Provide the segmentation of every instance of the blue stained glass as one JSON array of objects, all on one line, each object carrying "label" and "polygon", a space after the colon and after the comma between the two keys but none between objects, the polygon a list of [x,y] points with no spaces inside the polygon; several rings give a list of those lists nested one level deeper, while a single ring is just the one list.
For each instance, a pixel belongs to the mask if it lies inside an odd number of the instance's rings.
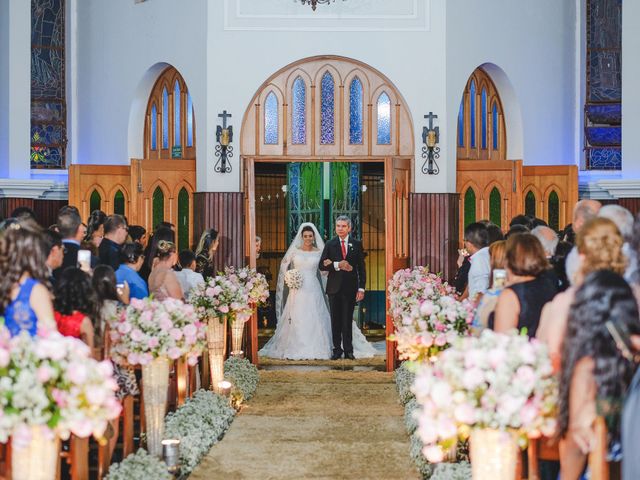
[{"label": "blue stained glass", "polygon": [[301,77],[297,77],[293,83],[292,92],[293,101],[292,112],[292,144],[302,144],[306,143],[306,89],[305,84]]},{"label": "blue stained glass", "polygon": [[473,149],[476,145],[476,87],[474,81],[472,81],[470,87],[470,145]]},{"label": "blue stained glass", "polygon": [[497,103],[494,103],[492,113],[492,123],[493,149],[498,149],[499,147],[498,142],[499,144],[499,120],[498,116]]},{"label": "blue stained glass", "polygon": [[278,103],[277,98],[274,92],[270,92],[267,96],[265,101],[264,118],[264,143],[268,145],[274,145],[278,144]]},{"label": "blue stained glass", "polygon": [[163,92],[162,96],[163,100],[162,119],[162,149],[169,149],[169,103],[168,94],[166,88],[163,88]]},{"label": "blue stained glass", "polygon": [[174,145],[179,146],[181,145],[181,124],[180,120],[181,116],[181,97],[180,86],[177,80],[174,87]]},{"label": "blue stained glass", "polygon": [[463,148],[464,144],[464,101],[461,101],[460,106],[458,120],[458,146]]},{"label": "blue stained glass", "polygon": [[154,102],[151,111],[151,128],[150,126],[151,132],[151,149],[156,151],[157,147],[157,108]]},{"label": "blue stained glass", "polygon": [[377,108],[377,144],[391,144],[391,105],[389,96],[384,92],[378,97]]},{"label": "blue stained glass", "polygon": [[332,144],[335,142],[334,129],[334,80],[332,75],[327,71],[323,76],[321,82],[321,120],[320,143],[323,144]]},{"label": "blue stained glass", "polygon": [[481,148],[486,150],[487,146],[487,94],[485,89],[483,88],[481,95],[481,116],[482,114],[481,123]]},{"label": "blue stained glass", "polygon": [[350,144],[363,144],[363,89],[362,84],[358,77],[355,77],[352,81],[350,87]]},{"label": "blue stained glass", "polygon": [[187,147],[193,147],[193,123],[194,117],[192,99],[189,93],[187,95]]}]

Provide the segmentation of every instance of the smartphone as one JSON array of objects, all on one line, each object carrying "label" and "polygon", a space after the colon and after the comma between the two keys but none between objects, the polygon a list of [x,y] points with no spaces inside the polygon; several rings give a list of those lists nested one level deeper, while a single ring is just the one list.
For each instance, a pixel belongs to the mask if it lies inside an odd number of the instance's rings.
[{"label": "smartphone", "polygon": [[492,278],[493,283],[492,284],[493,288],[499,287],[503,287],[506,285],[507,275],[506,270],[502,269],[494,269],[493,272],[493,280]]},{"label": "smartphone", "polygon": [[91,250],[78,250],[77,261],[78,267],[82,270],[86,272],[90,272],[91,268]]},{"label": "smartphone", "polygon": [[640,354],[634,354],[634,349],[630,340],[630,334],[626,326],[620,323],[615,323],[612,321],[608,321],[604,323],[606,328],[614,340],[618,349],[620,351],[624,358],[635,363],[640,363]]}]

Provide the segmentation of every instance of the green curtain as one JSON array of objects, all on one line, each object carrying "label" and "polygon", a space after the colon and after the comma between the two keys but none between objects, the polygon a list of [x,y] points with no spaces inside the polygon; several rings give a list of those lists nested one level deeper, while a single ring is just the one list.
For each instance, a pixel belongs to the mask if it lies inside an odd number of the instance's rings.
[{"label": "green curtain", "polygon": [[116,214],[125,215],[125,199],[124,194],[119,189],[114,196],[114,213]]},{"label": "green curtain", "polygon": [[361,238],[360,225],[360,220],[361,214],[360,210],[361,198],[361,169],[359,163],[340,163],[332,162],[331,168],[330,224],[327,228],[332,232],[334,219],[341,215],[346,215],[351,219],[352,225],[352,235],[357,238]]},{"label": "green curtain", "polygon": [[289,242],[294,238],[301,223],[310,222],[315,224],[320,234],[324,237],[323,177],[323,164],[319,162],[296,162],[287,165],[288,190],[287,197],[288,219],[287,226]]},{"label": "green curtain", "polygon": [[535,216],[536,214],[536,199],[534,194],[531,190],[526,194],[525,199],[525,215]]},{"label": "green curtain", "polygon": [[94,190],[91,194],[89,204],[90,202],[90,212],[92,212],[95,210],[100,210],[101,208],[101,197],[98,191]]},{"label": "green curtain", "polygon": [[489,202],[490,221],[501,228],[501,205],[502,201],[501,199],[501,195],[498,189],[495,186],[490,193]]},{"label": "green curtain", "polygon": [[164,194],[161,188],[157,187],[153,193],[152,200],[152,227],[155,231],[156,226],[160,223],[164,221]]}]

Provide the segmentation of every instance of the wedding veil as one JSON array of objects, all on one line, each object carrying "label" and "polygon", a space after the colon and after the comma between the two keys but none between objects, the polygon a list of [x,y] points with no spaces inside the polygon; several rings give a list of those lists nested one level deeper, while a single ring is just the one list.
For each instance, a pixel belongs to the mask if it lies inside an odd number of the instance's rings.
[{"label": "wedding veil", "polygon": [[[279,323],[288,294],[288,287],[284,281],[285,273],[289,270],[295,254],[303,245],[302,234],[302,229],[307,226],[312,227],[315,237],[314,246],[322,252],[324,248],[325,244],[319,232],[314,224],[309,222],[306,222],[301,224],[294,239],[288,249],[281,263],[277,281],[276,296],[276,318]],[[318,280],[321,284],[323,294],[326,289],[326,277],[321,275],[318,270]]]}]

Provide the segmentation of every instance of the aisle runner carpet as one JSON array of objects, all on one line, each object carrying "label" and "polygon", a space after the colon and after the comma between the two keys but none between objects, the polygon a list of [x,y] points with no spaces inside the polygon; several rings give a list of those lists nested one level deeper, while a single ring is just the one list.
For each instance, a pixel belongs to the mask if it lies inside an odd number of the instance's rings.
[{"label": "aisle runner carpet", "polygon": [[392,375],[384,372],[275,370],[260,372],[260,384],[255,396],[235,420],[222,441],[214,446],[191,476],[190,480],[235,479],[417,479],[418,475],[410,462],[408,439],[403,422],[403,408],[399,405]]}]

